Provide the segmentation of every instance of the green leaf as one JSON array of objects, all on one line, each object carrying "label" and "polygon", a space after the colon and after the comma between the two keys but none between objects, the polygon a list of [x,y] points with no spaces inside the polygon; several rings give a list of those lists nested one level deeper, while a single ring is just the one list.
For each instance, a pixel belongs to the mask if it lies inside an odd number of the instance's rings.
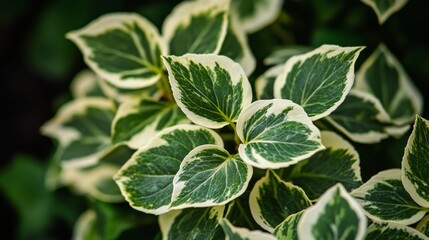
[{"label": "green leaf", "polygon": [[364,47],[342,47],[334,45],[322,45],[322,46],[308,53],[291,57],[285,64],[284,71],[276,80],[274,86],[274,96],[277,98],[289,99],[303,107],[309,116],[313,121],[329,115],[333,111],[343,102],[354,82],[354,65],[360,53]]},{"label": "green leaf", "polygon": [[205,144],[215,144],[223,147],[223,142],[219,135],[212,131],[199,126],[182,124],[167,128],[160,132],[146,145],[138,150],[126,164],[119,171],[114,178],[120,188],[123,195],[133,208],[146,213],[157,214],[161,214],[169,211],[173,189],[173,181],[174,177],[179,170],[181,162],[190,151],[198,146]]},{"label": "green leaf", "polygon": [[121,104],[118,110],[112,125],[112,143],[114,144],[124,142],[132,149],[137,149],[147,144],[155,134],[165,128],[182,123],[188,123],[189,121],[177,106],[176,104],[160,101],[156,101],[144,99],[131,99]]},{"label": "green leaf", "polygon": [[290,176],[288,176],[288,180],[290,180],[296,185],[300,186],[305,192],[310,199],[314,200],[318,198],[328,189],[337,183],[341,183],[348,192],[358,187],[362,184],[362,180],[360,170],[360,161],[358,153],[351,144],[333,132],[327,131],[322,131],[321,134],[322,144],[327,148],[316,153],[307,160],[298,163],[294,168]]},{"label": "green leaf", "polygon": [[402,181],[405,189],[418,204],[426,208],[429,208],[429,186],[428,182],[429,176],[429,121],[417,115],[415,118],[414,127],[406,145],[402,162]]},{"label": "green leaf", "polygon": [[287,182],[281,180],[272,170],[268,170],[266,176],[265,176],[256,182],[250,194],[249,203],[252,215],[258,224],[266,230],[272,233],[276,227],[281,223],[290,215],[301,211],[312,205],[312,204],[303,190],[299,187]]},{"label": "green leaf", "polygon": [[98,162],[100,157],[104,154],[107,148],[110,144],[111,125],[115,111],[113,103],[107,99],[99,98],[78,98],[64,105],[57,113],[54,118],[43,125],[41,129],[42,134],[58,140],[61,147],[60,160],[63,167],[85,167],[94,165]]},{"label": "green leaf", "polygon": [[174,97],[178,105],[191,121],[197,124],[210,128],[220,128],[228,124],[236,121],[243,108],[250,104],[252,100],[252,90],[249,82],[241,66],[227,57],[209,54],[188,54],[180,57],[172,56],[162,57],[169,73],[169,79]]},{"label": "green leaf", "polygon": [[382,122],[388,121],[388,116],[381,105],[378,99],[368,93],[356,90],[352,90],[341,105],[325,119],[337,129],[348,137],[353,141],[366,144],[375,143],[379,142],[389,136],[387,127],[390,125]]},{"label": "green leaf", "polygon": [[377,15],[379,24],[381,25],[394,13],[398,11],[403,8],[408,1],[409,0],[360,0],[364,3],[372,8],[376,14]]},{"label": "green leaf", "polygon": [[304,239],[308,240],[315,239],[363,239],[365,235],[367,223],[366,217],[359,203],[345,190],[343,186],[339,183],[328,190],[321,196],[317,203],[305,211],[298,223],[298,228],[297,228],[299,239]]},{"label": "green leaf", "polygon": [[240,155],[245,162],[253,166],[260,168],[280,168],[289,166],[309,157],[318,151],[324,148],[321,143],[319,130],[314,125],[303,109],[298,105],[288,100],[282,99],[274,99],[272,100],[259,100],[253,103],[243,111],[238,120],[237,125],[237,134],[242,142],[238,150]]},{"label": "green leaf", "polygon": [[140,88],[152,85],[159,80],[163,67],[160,57],[166,49],[155,26],[144,18],[137,14],[131,13],[111,13],[102,16],[93,21],[83,28],[67,34],[67,38],[73,41],[80,49],[84,57],[86,64],[98,75],[113,85],[118,87],[131,89]]},{"label": "green leaf", "polygon": [[229,24],[225,38],[220,51],[219,55],[224,55],[232,59],[241,65],[247,76],[250,76],[254,70],[256,65],[256,60],[252,53],[247,41],[247,37],[244,31],[234,18],[230,18]]},{"label": "green leaf", "polygon": [[232,0],[232,13],[234,17],[238,19],[242,28],[248,33],[253,33],[258,31],[275,21],[279,14],[282,8],[283,0]]},{"label": "green leaf", "polygon": [[283,64],[279,64],[274,66],[270,68],[255,80],[255,91],[257,100],[262,99],[273,99],[274,97],[274,83],[277,77],[282,73],[284,68]]},{"label": "green leaf", "polygon": [[422,233],[428,237],[429,237],[429,215],[427,215],[417,224],[416,229],[417,230]]},{"label": "green leaf", "polygon": [[230,223],[237,227],[243,227],[249,229],[256,229],[260,228],[258,224],[256,222],[251,214],[251,212],[249,204],[249,196],[250,190],[248,187],[245,192],[239,197],[235,199],[227,205],[228,207],[226,212],[225,217]]},{"label": "green leaf", "polygon": [[401,181],[401,173],[400,169],[391,169],[389,170],[381,171],[360,187],[352,192],[353,197],[355,197],[362,206],[368,217],[372,220],[378,222],[395,222],[401,224],[408,225],[418,222],[425,214],[425,209],[414,202],[404,188]]},{"label": "green leaf", "polygon": [[162,32],[165,40],[169,47],[169,54],[179,56],[188,53],[197,53],[201,54],[208,53],[219,53],[227,31],[228,21],[227,15],[229,6],[229,0],[222,0],[198,1],[194,0],[192,1],[188,1],[178,4],[164,21]]},{"label": "green leaf", "polygon": [[258,230],[254,231],[248,230],[250,229],[236,227],[231,224],[228,220],[224,218],[220,222],[220,224],[226,236],[225,240],[258,240],[262,239],[267,240],[276,240],[277,238],[270,234]]},{"label": "green leaf", "polygon": [[179,170],[173,180],[174,186],[171,209],[179,209],[191,207],[205,207],[219,205],[223,205],[244,193],[251,178],[253,171],[252,167],[243,162],[239,155],[231,155],[220,146],[212,145],[204,145],[196,148],[189,153],[182,162]]},{"label": "green leaf", "polygon": [[356,83],[355,88],[371,93],[379,99],[382,105],[390,117],[390,121],[396,125],[407,124],[413,121],[416,114],[421,114],[423,107],[423,102],[421,94],[417,88],[413,84],[411,80],[403,68],[400,63],[384,44],[380,44],[367,60],[363,63],[356,75]]},{"label": "green leaf", "polygon": [[276,65],[281,64],[283,65],[287,60],[296,55],[298,55],[303,54],[312,50],[313,50],[311,47],[307,46],[294,45],[290,46],[289,45],[277,49],[275,50],[266,57],[263,60],[264,64],[267,65]]},{"label": "green leaf", "polygon": [[73,98],[94,97],[103,97],[105,96],[103,92],[99,86],[98,83],[96,75],[90,70],[88,69],[84,69],[77,73],[73,79],[70,85],[71,95],[72,93]]},{"label": "green leaf", "polygon": [[297,226],[299,221],[301,218],[303,211],[297,213],[289,215],[283,222],[276,227],[273,234],[280,240],[298,240]]},{"label": "green leaf", "polygon": [[219,223],[222,218],[224,210],[224,206],[215,206],[217,207],[205,208],[194,208],[172,211],[162,215],[159,218],[159,223],[164,240],[177,240],[200,239],[224,239],[224,235],[221,227]]},{"label": "green leaf", "polygon": [[416,230],[412,228],[402,224],[392,223],[372,223],[368,228],[365,240],[405,240],[403,239],[412,240],[428,240],[429,238],[424,235]]}]

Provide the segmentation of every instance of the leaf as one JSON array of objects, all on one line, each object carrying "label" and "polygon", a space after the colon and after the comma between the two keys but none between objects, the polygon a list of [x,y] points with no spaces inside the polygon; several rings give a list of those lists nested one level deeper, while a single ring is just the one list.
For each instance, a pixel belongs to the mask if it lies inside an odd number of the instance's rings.
[{"label": "leaf", "polygon": [[193,207],[206,207],[218,205],[223,205],[244,193],[251,178],[253,171],[252,167],[244,163],[238,154],[232,156],[220,146],[212,145],[204,145],[196,148],[189,153],[182,162],[179,170],[174,178],[173,182],[174,186],[173,191],[171,209],[179,209]]},{"label": "leaf", "polygon": [[402,162],[402,182],[405,189],[418,204],[426,208],[429,208],[429,186],[428,182],[429,176],[429,121],[418,115],[415,118],[414,127],[406,145]]},{"label": "leaf", "polygon": [[300,186],[310,199],[314,200],[318,198],[328,189],[337,183],[341,183],[348,192],[358,187],[362,184],[362,180],[360,170],[360,161],[358,153],[351,144],[333,132],[327,131],[321,131],[322,144],[327,148],[316,153],[307,160],[299,162],[294,168],[291,175],[287,177],[296,185]]},{"label": "leaf", "polygon": [[155,214],[161,214],[169,211],[173,189],[173,181],[174,177],[179,170],[180,165],[182,161],[189,152],[196,147],[205,144],[216,144],[223,147],[222,139],[213,131],[199,126],[184,124],[167,128],[158,133],[148,144],[138,150],[132,157],[118,172],[114,178],[120,188],[123,195],[133,208],[146,213]]},{"label": "leaf", "polygon": [[364,3],[372,8],[376,14],[377,15],[379,24],[381,25],[394,13],[398,11],[403,8],[408,1],[409,0],[360,0]]},{"label": "leaf", "polygon": [[362,206],[368,217],[372,220],[378,222],[395,222],[400,224],[409,225],[419,221],[425,214],[425,209],[416,204],[406,191],[401,181],[401,173],[400,169],[391,169],[389,170],[381,171],[360,187],[352,192],[352,196],[355,197]]},{"label": "leaf", "polygon": [[397,240],[401,240],[405,239],[410,240],[428,240],[429,238],[425,236],[421,233],[412,228],[402,224],[392,223],[372,223],[368,228],[365,240],[377,240],[382,239]]},{"label": "leaf", "polygon": [[122,88],[133,89],[145,87],[152,85],[159,80],[163,67],[160,57],[166,49],[155,26],[144,18],[137,14],[131,13],[111,13],[102,16],[93,21],[83,28],[67,34],[67,38],[73,41],[79,48],[84,56],[85,63],[98,75],[113,85]]},{"label": "leaf", "polygon": [[272,233],[276,227],[286,219],[290,215],[301,211],[312,205],[312,204],[303,190],[299,187],[287,182],[281,180],[272,170],[268,170],[266,175],[256,182],[250,194],[249,203],[252,215],[258,224],[266,230]]},{"label": "leaf", "polygon": [[94,165],[98,162],[100,157],[104,154],[107,148],[110,144],[110,130],[115,110],[112,102],[103,98],[79,98],[65,104],[57,113],[54,118],[44,124],[41,128],[42,134],[55,139],[59,141],[61,150],[60,159],[62,167],[85,167]]},{"label": "leaf", "polygon": [[205,208],[191,208],[180,210],[172,211],[168,213],[164,214],[159,217],[159,223],[164,240],[207,239],[223,239],[224,235],[219,222],[222,218],[224,210],[224,206],[215,206],[217,207]]},{"label": "leaf", "polygon": [[337,129],[348,137],[353,141],[366,144],[375,143],[379,142],[389,136],[388,129],[389,125],[383,122],[388,121],[388,116],[381,105],[378,99],[372,95],[358,90],[352,90],[341,105],[325,119]]},{"label": "leaf", "polygon": [[247,38],[246,34],[239,24],[235,18],[230,17],[229,24],[225,38],[220,51],[219,55],[224,55],[232,59],[241,65],[247,76],[249,77],[254,70],[256,65],[256,61],[247,42]]},{"label": "leaf", "polygon": [[228,220],[224,218],[220,222],[220,224],[226,236],[225,240],[262,240],[260,239],[269,240],[274,240],[278,239],[276,238],[272,235],[268,233],[257,230],[253,231],[250,230],[245,228],[236,227],[231,224]]},{"label": "leaf", "polygon": [[229,0],[223,0],[197,1],[196,0],[183,2],[177,5],[165,20],[162,28],[163,36],[170,49],[169,54],[179,56],[188,53],[197,53],[201,54],[208,53],[219,53],[227,31],[228,21],[227,14],[228,12]]},{"label": "leaf", "polygon": [[209,54],[198,55],[196,54],[188,54],[180,57],[172,56],[165,56],[163,59],[169,73],[169,79],[173,94],[178,105],[190,120],[197,124],[210,128],[220,128],[228,124],[236,121],[243,108],[250,104],[252,100],[252,90],[249,82],[241,66],[227,57]]},{"label": "leaf", "polygon": [[422,233],[428,237],[429,237],[429,215],[427,215],[417,224],[416,229],[417,230]]},{"label": "leaf", "polygon": [[226,212],[225,217],[230,223],[237,227],[243,227],[248,229],[252,229],[254,230],[260,228],[256,222],[251,214],[249,203],[249,196],[250,190],[248,187],[245,192],[240,196],[232,201],[227,205],[228,207]]},{"label": "leaf", "polygon": [[296,55],[298,55],[303,54],[312,50],[313,50],[311,47],[298,45],[291,45],[293,46],[288,45],[275,50],[262,60],[265,65],[275,65],[282,64],[282,65],[290,58]]},{"label": "leaf", "polygon": [[253,33],[258,31],[272,23],[277,18],[280,13],[283,4],[283,0],[232,0],[232,14],[239,20],[240,24],[244,30],[248,33]]},{"label": "leaf", "polygon": [[256,97],[258,100],[263,99],[273,99],[274,97],[274,83],[276,78],[283,72],[283,68],[284,68],[283,64],[279,64],[274,66],[270,68],[255,80],[255,89]]},{"label": "leaf", "polygon": [[182,123],[188,123],[189,121],[177,106],[178,105],[160,101],[156,101],[144,99],[131,99],[121,104],[118,110],[112,125],[112,143],[114,144],[124,142],[132,149],[137,149],[147,144],[155,134],[165,128]]},{"label": "leaf", "polygon": [[343,186],[339,183],[327,190],[320,198],[316,204],[306,210],[299,221],[297,230],[299,239],[304,239],[308,240],[315,239],[363,239],[366,231],[367,221],[363,211],[358,202],[345,190]]},{"label": "leaf", "polygon": [[383,107],[389,115],[391,122],[397,125],[407,124],[413,121],[416,114],[421,114],[423,107],[423,102],[421,94],[417,88],[413,84],[411,80],[403,68],[400,63],[384,44],[380,44],[367,60],[363,63],[356,75],[356,83],[355,88],[361,90],[371,93],[379,99]]},{"label": "leaf", "polygon": [[297,226],[299,221],[301,218],[303,211],[296,213],[290,215],[280,224],[276,227],[273,234],[280,240],[298,240]]},{"label": "leaf", "polygon": [[313,121],[329,115],[333,111],[343,102],[354,82],[354,65],[360,53],[364,47],[342,47],[334,45],[322,45],[322,46],[308,53],[291,57],[285,64],[283,73],[275,80],[274,89],[274,97],[279,98],[288,99],[302,106],[308,115]]},{"label": "leaf", "polygon": [[90,240],[91,239],[100,239],[100,237],[96,230],[97,230],[96,225],[97,217],[96,212],[92,209],[90,209],[82,213],[76,221],[73,230],[72,239]]},{"label": "leaf", "polygon": [[99,87],[96,75],[90,70],[88,69],[84,69],[77,73],[73,79],[70,85],[71,95],[72,93],[73,98],[94,97],[103,97],[105,96],[103,92]]},{"label": "leaf", "polygon": [[280,168],[289,166],[307,158],[323,148],[320,139],[320,133],[300,106],[288,100],[280,99],[274,99],[272,100],[259,100],[253,103],[241,113],[237,123],[237,134],[242,142],[238,150],[240,155],[245,162],[253,166],[260,168]]}]

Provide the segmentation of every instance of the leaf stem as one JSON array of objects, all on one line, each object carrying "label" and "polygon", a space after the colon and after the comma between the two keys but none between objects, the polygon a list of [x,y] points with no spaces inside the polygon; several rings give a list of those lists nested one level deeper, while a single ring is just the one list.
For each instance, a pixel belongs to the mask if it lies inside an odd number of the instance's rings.
[{"label": "leaf stem", "polygon": [[160,75],[161,76],[158,82],[157,83],[159,90],[160,88],[162,92],[163,91],[164,96],[167,101],[171,102],[175,102],[175,101],[173,97],[171,89],[169,83],[167,75],[165,72],[161,72]]},{"label": "leaf stem", "polygon": [[230,123],[229,121],[229,123],[232,128],[234,132],[234,139],[236,143],[236,148],[238,148],[238,147],[241,142],[237,134],[236,125],[235,123],[231,121]]}]

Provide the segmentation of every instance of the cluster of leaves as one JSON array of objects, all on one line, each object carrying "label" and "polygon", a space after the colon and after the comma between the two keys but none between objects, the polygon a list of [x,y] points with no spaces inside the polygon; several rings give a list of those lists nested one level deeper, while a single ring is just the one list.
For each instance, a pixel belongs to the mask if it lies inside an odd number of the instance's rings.
[{"label": "cluster of leaves", "polygon": [[[89,68],[78,74],[72,86],[74,99],[62,107],[54,118],[42,126],[42,133],[59,141],[56,160],[51,167],[47,181],[51,188],[64,185],[101,202],[96,209],[90,208],[79,218],[74,231],[76,239],[115,238],[127,230],[138,228],[153,228],[157,221],[163,239],[373,239],[384,237],[428,239],[429,221],[428,155],[429,122],[421,117],[423,99],[395,57],[382,42],[355,74],[355,64],[364,46],[323,45],[315,49],[288,47],[266,58],[267,70],[253,82],[248,80],[257,64],[247,43],[246,34],[256,31],[274,20],[283,1],[195,0],[178,4],[164,22],[161,35],[153,24],[140,15],[132,13],[113,13],[102,16],[81,29],[67,35],[80,49]],[[359,155],[350,141],[368,144],[405,134],[414,121],[414,127],[405,150],[402,168],[384,171],[362,184]],[[404,5],[405,1],[394,1],[389,5],[377,5],[377,1],[365,1],[375,8],[381,23],[392,13]],[[114,206],[125,201],[140,214],[126,214]],[[418,223],[417,227],[407,226]]]}]

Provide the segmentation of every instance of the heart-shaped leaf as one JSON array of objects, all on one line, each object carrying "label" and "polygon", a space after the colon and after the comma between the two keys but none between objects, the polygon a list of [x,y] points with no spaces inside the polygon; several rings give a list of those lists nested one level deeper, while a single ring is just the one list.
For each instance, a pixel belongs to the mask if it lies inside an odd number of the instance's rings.
[{"label": "heart-shaped leaf", "polygon": [[381,25],[394,13],[398,11],[403,8],[408,1],[409,0],[387,0],[389,1],[383,0],[360,0],[364,3],[371,7],[377,15],[379,24]]}]

